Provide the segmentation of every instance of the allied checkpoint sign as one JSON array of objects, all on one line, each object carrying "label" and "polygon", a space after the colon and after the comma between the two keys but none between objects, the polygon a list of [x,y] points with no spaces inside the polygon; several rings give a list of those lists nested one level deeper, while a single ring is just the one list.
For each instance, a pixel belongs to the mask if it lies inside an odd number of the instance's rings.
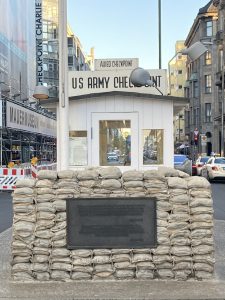
[{"label": "allied checkpoint sign", "polygon": [[[105,70],[100,71],[69,71],[68,86],[68,96],[71,97],[83,95],[87,94],[100,93],[115,91],[133,92],[151,94],[160,95],[156,88],[147,86],[141,87],[134,87],[130,80],[129,80],[132,69],[115,69]],[[161,69],[159,70],[148,70],[150,75],[150,79],[154,82],[157,87],[163,94],[163,95],[167,95],[167,81],[166,70]]]}]

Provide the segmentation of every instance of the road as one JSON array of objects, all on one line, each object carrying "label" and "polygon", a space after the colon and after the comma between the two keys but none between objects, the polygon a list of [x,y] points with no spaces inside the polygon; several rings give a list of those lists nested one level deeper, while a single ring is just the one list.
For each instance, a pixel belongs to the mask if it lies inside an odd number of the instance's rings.
[{"label": "road", "polygon": [[[8,228],[11,227],[12,223],[12,202],[11,193],[7,192],[0,192],[0,232],[2,232]],[[211,183],[213,195],[214,211],[214,218],[218,220],[225,220],[225,182],[221,183],[217,182],[219,183]]]},{"label": "road", "polygon": [[11,192],[9,192],[3,191],[5,192],[0,192],[0,232],[1,232],[11,227],[12,223],[12,217],[13,219],[12,212],[12,201]]}]

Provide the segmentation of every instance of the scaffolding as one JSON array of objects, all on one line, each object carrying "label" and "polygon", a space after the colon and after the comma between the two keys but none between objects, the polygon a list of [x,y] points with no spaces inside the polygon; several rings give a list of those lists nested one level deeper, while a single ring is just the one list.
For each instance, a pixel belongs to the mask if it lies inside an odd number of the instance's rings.
[{"label": "scaffolding", "polygon": [[37,157],[39,164],[51,163],[56,161],[56,136],[49,135],[39,132],[35,132],[27,130],[22,130],[18,125],[18,128],[12,128],[7,125],[10,122],[7,122],[7,104],[12,103],[25,112],[33,113],[38,118],[39,116],[43,116],[48,119],[56,120],[55,116],[51,113],[43,110],[41,107],[33,108],[22,103],[21,102],[5,98],[0,100],[2,101],[1,110],[2,120],[0,130],[0,140],[1,144],[0,163],[0,167],[8,166],[9,162],[14,162],[17,166],[25,163],[30,163],[30,161],[33,157]]}]

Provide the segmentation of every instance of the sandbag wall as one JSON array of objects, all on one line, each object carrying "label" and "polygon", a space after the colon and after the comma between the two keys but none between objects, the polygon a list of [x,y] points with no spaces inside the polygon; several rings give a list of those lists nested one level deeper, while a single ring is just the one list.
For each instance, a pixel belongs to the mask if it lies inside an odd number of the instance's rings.
[{"label": "sandbag wall", "polygon": [[[18,181],[17,186],[13,194],[13,208],[14,212],[13,225],[12,256],[12,275],[15,280],[55,280],[120,279],[169,279],[186,280],[190,278],[207,279],[213,275],[214,264],[213,213],[211,191],[209,182],[203,177],[191,177],[176,170],[162,167],[157,171],[127,171],[123,173],[116,167],[107,168],[91,169],[77,172],[71,171],[63,171],[59,172],[43,170],[38,172],[38,180],[27,179]],[[66,246],[66,199],[76,197],[82,198],[91,197],[157,197],[157,236],[158,246],[153,249],[90,249],[68,250]]]}]

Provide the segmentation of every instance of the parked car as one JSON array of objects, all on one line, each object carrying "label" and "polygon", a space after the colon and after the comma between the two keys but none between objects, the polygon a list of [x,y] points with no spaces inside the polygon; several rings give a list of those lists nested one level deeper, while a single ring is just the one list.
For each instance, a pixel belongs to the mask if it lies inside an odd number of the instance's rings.
[{"label": "parked car", "polygon": [[210,181],[218,179],[225,179],[225,158],[223,157],[211,157],[203,167],[201,173],[202,171],[202,175]]},{"label": "parked car", "polygon": [[174,168],[178,170],[182,171],[190,175],[192,175],[192,161],[185,155],[179,154],[175,154],[174,157]]},{"label": "parked car", "polygon": [[118,161],[119,159],[119,155],[118,157],[117,153],[111,152],[112,153],[107,153],[107,160],[110,161]]},{"label": "parked car", "polygon": [[211,157],[209,156],[205,156],[201,157],[201,155],[196,161],[196,166],[197,174],[198,176],[202,176],[202,169],[203,167],[208,161]]},{"label": "parked car", "polygon": [[196,162],[195,164],[192,160],[192,176],[196,176],[197,174],[197,167]]}]

